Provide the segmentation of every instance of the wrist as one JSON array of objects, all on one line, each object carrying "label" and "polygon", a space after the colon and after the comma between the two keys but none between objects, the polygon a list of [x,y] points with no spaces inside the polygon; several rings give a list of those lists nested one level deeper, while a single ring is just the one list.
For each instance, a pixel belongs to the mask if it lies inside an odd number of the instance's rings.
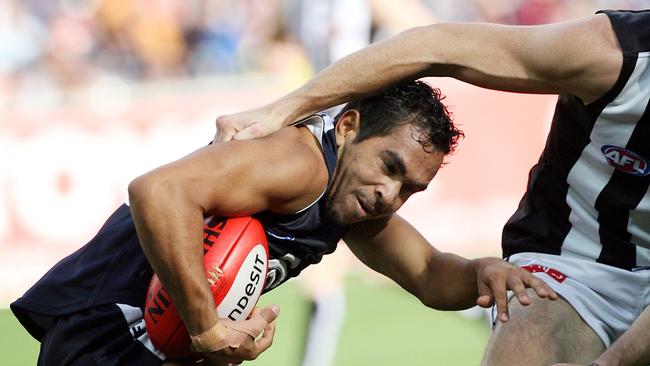
[{"label": "wrist", "polygon": [[476,279],[479,273],[480,263],[480,259],[468,259],[465,264],[465,271],[471,275],[474,279]]},{"label": "wrist", "polygon": [[462,266],[462,276],[455,281],[460,281],[462,277],[462,282],[467,289],[466,294],[467,298],[466,300],[468,305],[476,305],[476,302],[479,296],[479,288],[481,265],[481,261],[479,257],[474,259],[465,259],[465,260]]},{"label": "wrist", "polygon": [[289,126],[310,114],[304,111],[304,103],[301,103],[300,99],[292,96],[288,95],[273,102],[266,107],[270,114],[274,116],[270,121],[276,121],[280,123],[279,128]]},{"label": "wrist", "polygon": [[271,107],[276,116],[279,116],[278,120],[281,120],[284,127],[290,125],[313,114],[334,106],[339,103],[333,103],[332,99],[326,96],[320,95],[317,88],[315,88],[309,83],[304,86],[285,96],[273,102]]},{"label": "wrist", "polygon": [[213,352],[224,348],[227,346],[226,341],[226,330],[222,322],[218,321],[213,326],[198,334],[194,335],[190,335],[191,342],[197,352]]}]

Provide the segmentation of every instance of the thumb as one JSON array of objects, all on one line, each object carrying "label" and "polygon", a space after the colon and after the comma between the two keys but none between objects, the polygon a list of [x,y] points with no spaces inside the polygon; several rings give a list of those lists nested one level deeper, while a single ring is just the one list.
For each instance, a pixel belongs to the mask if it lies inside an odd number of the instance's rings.
[{"label": "thumb", "polygon": [[237,132],[237,125],[236,120],[232,119],[232,115],[221,115],[216,118],[215,123],[216,131],[214,139],[214,143],[230,141]]},{"label": "thumb", "polygon": [[491,307],[493,304],[493,297],[491,291],[488,286],[481,282],[479,282],[478,285],[478,290],[479,296],[476,301],[476,304],[481,307],[486,308]]},{"label": "thumb", "polygon": [[214,143],[225,142],[230,141],[235,135],[237,131],[234,128],[218,125],[216,131],[214,139],[213,138]]},{"label": "thumb", "polygon": [[267,324],[272,322],[273,321],[278,317],[280,310],[278,306],[276,305],[269,305],[261,310],[260,315],[267,323]]},{"label": "thumb", "polygon": [[276,305],[270,305],[259,311],[256,309],[249,319],[241,321],[233,321],[227,318],[221,320],[227,327],[249,335],[254,338],[261,334],[268,324],[274,321],[277,317],[279,313],[279,307]]},{"label": "thumb", "polygon": [[247,140],[261,137],[265,136],[269,134],[258,122],[254,122],[254,123],[239,131],[235,131],[233,139],[236,140]]}]

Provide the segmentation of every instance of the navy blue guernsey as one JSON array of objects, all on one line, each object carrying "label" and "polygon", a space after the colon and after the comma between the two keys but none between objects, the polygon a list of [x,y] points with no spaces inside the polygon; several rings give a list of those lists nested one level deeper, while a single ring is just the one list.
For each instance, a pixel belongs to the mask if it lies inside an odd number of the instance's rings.
[{"label": "navy blue guernsey", "polygon": [[[104,304],[117,303],[143,308],[148,285],[153,272],[139,244],[129,206],[124,204],[114,212],[91,241],[55,265],[31,288],[20,298],[11,304],[11,309],[32,336],[41,340],[53,318]],[[323,255],[333,252],[346,229],[329,221],[324,215],[325,191],[320,198],[308,207],[294,214],[279,214],[264,212],[254,215],[264,226],[269,244],[270,257],[266,291],[297,275],[308,265],[319,262]],[[331,117],[317,114],[309,119],[309,128],[321,142],[324,159],[327,166],[330,182],[337,160],[337,148],[332,131],[325,132],[325,125],[332,125]]]},{"label": "navy blue guernsey", "polygon": [[[290,278],[298,275],[305,267],[319,262],[323,255],[332,253],[345,232],[345,228],[329,221],[325,214],[326,192],[324,192],[320,199],[307,208],[297,213],[289,215],[282,215],[267,211],[254,215],[264,226],[269,245],[270,259],[265,291],[272,289]],[[324,132],[322,145],[324,158],[328,169],[328,188],[332,178],[337,158],[337,148],[334,135],[334,130],[330,129],[326,134]]]}]

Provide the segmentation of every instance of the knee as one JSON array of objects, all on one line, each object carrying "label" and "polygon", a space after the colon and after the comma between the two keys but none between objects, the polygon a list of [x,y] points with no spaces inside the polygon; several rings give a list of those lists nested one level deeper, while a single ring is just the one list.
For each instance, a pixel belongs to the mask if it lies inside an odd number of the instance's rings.
[{"label": "knee", "polygon": [[514,297],[509,303],[509,321],[505,323],[497,322],[485,353],[482,365],[515,365],[520,362],[522,353],[529,354],[541,354],[550,347],[553,337],[549,337],[563,320],[554,309],[556,304],[551,304],[550,300],[540,298],[532,291],[528,291],[531,302],[528,306],[521,305]]}]

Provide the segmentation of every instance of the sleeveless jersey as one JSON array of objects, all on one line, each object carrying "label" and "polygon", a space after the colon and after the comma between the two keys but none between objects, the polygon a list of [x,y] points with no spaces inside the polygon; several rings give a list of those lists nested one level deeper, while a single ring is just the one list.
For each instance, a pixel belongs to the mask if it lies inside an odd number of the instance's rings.
[{"label": "sleeveless jersey", "polygon": [[527,190],[517,210],[504,227],[502,246],[506,257],[519,252],[538,252],[586,259],[628,270],[638,267],[650,266],[650,196],[648,189],[650,182],[650,79],[650,11],[603,11],[609,18],[622,50],[623,62],[618,79],[613,87],[603,96],[589,105],[584,105],[580,99],[571,95],[560,95],[545,148],[538,162],[531,170]]},{"label": "sleeveless jersey", "polygon": [[[63,259],[52,268],[31,288],[20,298],[10,305],[12,310],[28,331],[37,339],[41,339],[53,317],[68,314],[103,304],[118,303],[143,308],[148,285],[153,272],[140,246],[129,207],[125,203],[113,213],[92,240],[80,249]],[[324,214],[326,191],[314,203],[297,213],[286,215],[264,212],[254,215],[264,226],[269,244],[270,257],[266,291],[270,290],[291,277],[298,275],[303,268],[319,261],[323,255],[333,252],[346,229],[329,221]],[[303,122],[321,143],[322,150],[330,182],[337,162],[337,148],[332,130],[326,131],[334,125],[331,117],[318,113]]]}]

